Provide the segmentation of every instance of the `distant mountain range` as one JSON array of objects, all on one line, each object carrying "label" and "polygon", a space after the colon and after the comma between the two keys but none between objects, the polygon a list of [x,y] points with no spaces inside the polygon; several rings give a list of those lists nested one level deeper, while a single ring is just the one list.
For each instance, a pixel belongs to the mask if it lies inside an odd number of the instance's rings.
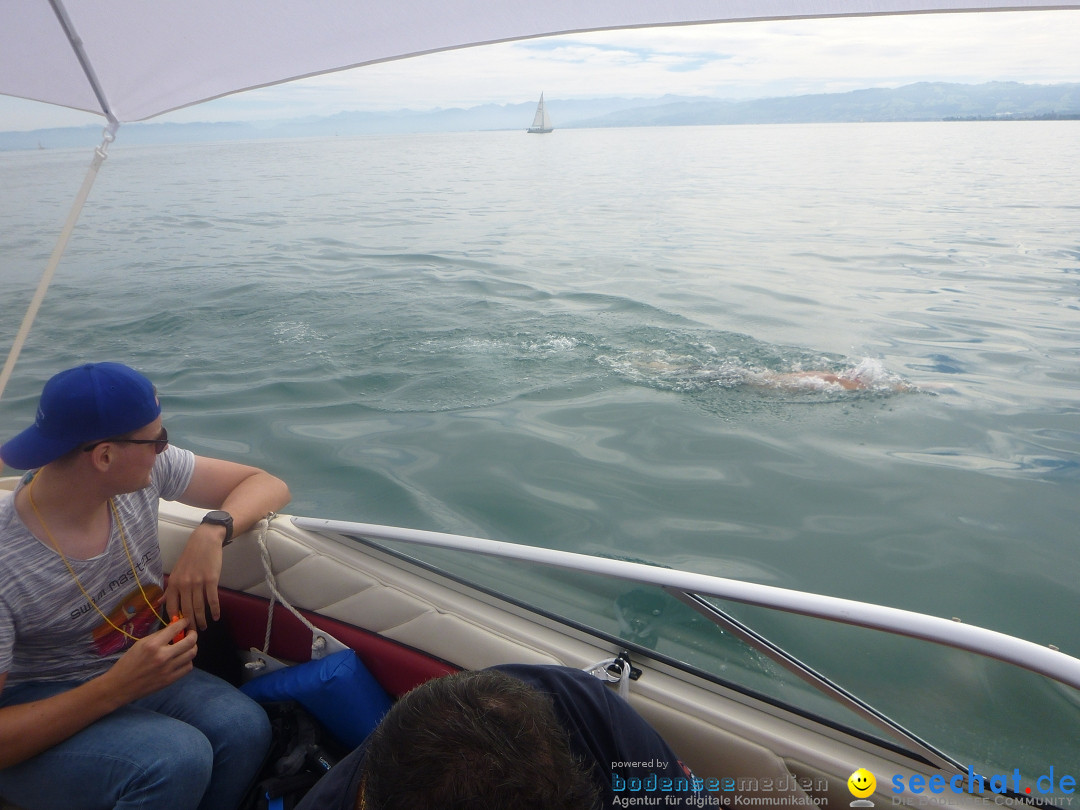
[{"label": "distant mountain range", "polygon": [[[974,85],[923,82],[894,89],[864,89],[850,92],[735,101],[701,97],[621,98],[570,100],[547,99],[546,104],[556,129],[609,127],[966,120],[1080,119],[1080,83],[1045,85],[997,82]],[[536,102],[421,111],[343,112],[334,115],[268,123],[140,123],[125,125],[119,134],[124,143],[146,144],[382,134],[525,129],[531,122]],[[95,146],[100,140],[101,126],[46,129],[24,132],[0,132],[0,150]]]}]

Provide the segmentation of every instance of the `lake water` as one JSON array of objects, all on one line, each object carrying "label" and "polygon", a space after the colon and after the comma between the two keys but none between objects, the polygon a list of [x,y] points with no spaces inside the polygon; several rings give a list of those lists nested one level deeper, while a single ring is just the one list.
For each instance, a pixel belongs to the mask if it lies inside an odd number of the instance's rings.
[{"label": "lake water", "polygon": [[[125,148],[121,129],[0,408],[4,438],[30,421],[41,385],[53,372],[83,360],[120,360],[144,370],[159,386],[171,436],[183,447],[263,465],[290,481],[293,513],[439,530],[640,560],[959,618],[1080,655],[1080,555],[1076,554],[1080,459],[1080,124],[1071,121],[565,130],[542,137],[500,132]],[[0,153],[1,341],[8,347],[89,161],[82,151]],[[858,377],[869,387],[852,391],[787,375],[818,370]],[[1031,761],[1064,751],[1052,740]],[[1048,735],[1030,716],[1032,741]]]}]

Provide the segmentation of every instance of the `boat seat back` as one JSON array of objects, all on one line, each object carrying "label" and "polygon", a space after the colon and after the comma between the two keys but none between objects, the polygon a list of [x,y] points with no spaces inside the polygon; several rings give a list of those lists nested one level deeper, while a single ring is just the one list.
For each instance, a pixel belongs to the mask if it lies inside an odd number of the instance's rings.
[{"label": "boat seat back", "polygon": [[[304,610],[305,619],[355,651],[368,670],[390,695],[399,697],[424,681],[459,670],[454,665],[357,627]],[[263,649],[269,600],[229,589],[221,589],[219,593],[222,609],[222,618],[238,650]],[[275,604],[271,638],[267,653],[275,658],[291,662],[307,661],[311,654],[311,633],[304,624],[280,604]]]}]

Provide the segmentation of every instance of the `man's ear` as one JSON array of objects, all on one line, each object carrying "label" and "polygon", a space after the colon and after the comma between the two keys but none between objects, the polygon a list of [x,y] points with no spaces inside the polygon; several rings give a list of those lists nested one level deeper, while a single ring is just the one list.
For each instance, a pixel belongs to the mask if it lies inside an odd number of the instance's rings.
[{"label": "man's ear", "polygon": [[116,456],[113,452],[114,446],[108,442],[103,442],[95,447],[86,454],[90,456],[90,463],[95,469],[103,472],[108,471]]}]

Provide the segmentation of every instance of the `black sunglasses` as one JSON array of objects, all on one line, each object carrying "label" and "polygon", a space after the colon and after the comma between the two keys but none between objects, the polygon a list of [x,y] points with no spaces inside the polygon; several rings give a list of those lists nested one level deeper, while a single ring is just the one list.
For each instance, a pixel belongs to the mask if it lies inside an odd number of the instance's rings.
[{"label": "black sunglasses", "polygon": [[108,443],[151,444],[155,445],[155,454],[161,454],[165,450],[169,442],[167,431],[163,426],[161,432],[157,438],[153,439],[140,439],[116,438],[101,440],[93,443],[83,448],[83,451],[90,451],[101,444]]}]

